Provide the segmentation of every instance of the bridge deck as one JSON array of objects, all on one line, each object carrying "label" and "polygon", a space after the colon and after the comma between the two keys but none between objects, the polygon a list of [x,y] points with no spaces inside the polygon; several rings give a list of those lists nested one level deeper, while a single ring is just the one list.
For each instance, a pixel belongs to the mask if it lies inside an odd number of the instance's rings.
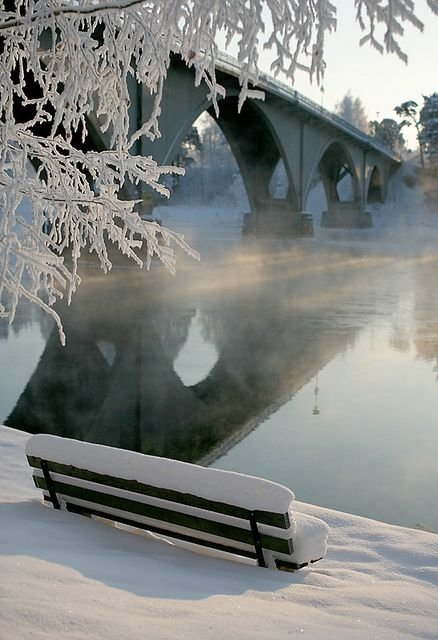
[{"label": "bridge deck", "polygon": [[[347,135],[358,141],[362,144],[382,154],[393,161],[397,162],[401,162],[401,157],[393,151],[375,139],[353,125],[341,117],[331,112],[284,83],[266,73],[259,72],[257,88],[282,98],[317,118],[324,121],[340,130]],[[230,55],[221,52],[217,57],[216,62],[217,69],[237,77],[240,75],[241,67],[238,61]]]}]

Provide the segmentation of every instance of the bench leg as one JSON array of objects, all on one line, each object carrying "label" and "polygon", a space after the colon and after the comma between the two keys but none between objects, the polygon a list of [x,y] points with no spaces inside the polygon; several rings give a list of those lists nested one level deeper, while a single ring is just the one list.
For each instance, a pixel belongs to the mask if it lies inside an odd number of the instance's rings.
[{"label": "bench leg", "polygon": [[249,520],[252,534],[253,538],[253,542],[256,552],[258,565],[261,567],[267,567],[264,557],[262,545],[261,540],[260,533],[258,529],[256,517],[253,511],[249,516]]},{"label": "bench leg", "polygon": [[53,481],[51,477],[47,461],[41,459],[41,467],[46,483],[49,494],[54,508],[57,509],[61,509],[60,505],[55,489]]}]

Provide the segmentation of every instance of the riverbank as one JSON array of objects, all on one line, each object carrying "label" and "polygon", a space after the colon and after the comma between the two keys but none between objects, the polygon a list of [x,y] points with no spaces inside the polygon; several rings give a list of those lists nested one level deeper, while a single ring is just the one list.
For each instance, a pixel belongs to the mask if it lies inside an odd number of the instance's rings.
[{"label": "riverbank", "polygon": [[58,513],[42,506],[38,493],[33,487],[24,452],[28,434],[0,426],[0,570],[1,580],[0,636],[17,640],[99,640],[121,640],[145,637],[155,640],[196,639],[200,637],[207,640],[309,638],[313,640],[436,639],[438,627],[437,597],[438,593],[438,535],[408,529],[297,502],[295,509],[319,517],[330,525],[329,551],[325,560],[293,574],[286,574],[199,555],[69,513]]}]

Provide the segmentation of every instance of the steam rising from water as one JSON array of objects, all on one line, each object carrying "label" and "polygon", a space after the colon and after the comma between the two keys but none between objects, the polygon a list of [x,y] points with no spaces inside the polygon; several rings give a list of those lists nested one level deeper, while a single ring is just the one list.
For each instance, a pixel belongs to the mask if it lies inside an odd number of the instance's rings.
[{"label": "steam rising from water", "polygon": [[[175,279],[158,266],[148,273],[117,265],[108,277],[84,265],[83,282],[70,310],[64,309],[68,343],[62,349],[55,335],[49,337],[31,378],[14,391],[17,399],[7,423],[32,431],[53,432],[183,459],[197,459],[218,446],[222,452],[266,419],[268,425],[283,408],[281,432],[264,428],[260,451],[271,453],[279,443],[290,459],[306,457],[318,438],[319,455],[332,457],[336,434],[347,441],[350,428],[361,437],[369,425],[377,425],[392,436],[391,447],[396,449],[397,429],[408,432],[402,395],[398,409],[387,394],[399,394],[398,368],[391,366],[397,352],[402,378],[423,381],[416,389],[419,405],[430,407],[430,428],[422,413],[425,449],[415,453],[416,464],[429,469],[430,456],[438,456],[438,444],[431,435],[438,415],[429,395],[436,391],[434,367],[438,361],[438,295],[435,285],[438,273],[438,208],[419,189],[410,189],[399,175],[388,205],[373,209],[374,228],[361,232],[317,229],[314,240],[257,240],[241,237],[242,211],[207,208],[164,207],[156,213],[165,225],[182,231],[203,256],[200,265],[182,256]],[[350,414],[344,393],[347,370],[352,382],[364,376],[363,384],[350,386],[350,395],[365,399],[361,409],[378,406],[387,423],[375,415]],[[381,393],[373,386],[373,397],[367,397],[367,388],[379,368],[390,372],[393,386]],[[318,374],[322,409],[317,417],[313,414],[315,379]],[[301,465],[302,475],[285,484],[299,484],[301,498],[306,500],[306,469]],[[427,372],[423,378],[402,356],[419,361]],[[183,361],[192,368],[190,379],[179,373]],[[335,457],[327,461],[326,474],[340,466]],[[329,386],[323,372],[330,371],[330,400],[325,395]],[[312,477],[312,491],[325,480]],[[20,365],[18,355],[8,354],[8,360]],[[292,439],[286,433],[284,423],[291,426]],[[331,406],[331,422],[324,422]],[[250,471],[266,475],[263,468]],[[350,369],[341,368],[347,358]]]}]

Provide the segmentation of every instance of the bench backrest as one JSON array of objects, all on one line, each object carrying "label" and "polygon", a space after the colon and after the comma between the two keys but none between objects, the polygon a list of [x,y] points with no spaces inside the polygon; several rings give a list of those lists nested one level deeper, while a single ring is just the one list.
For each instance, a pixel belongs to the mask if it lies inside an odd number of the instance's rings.
[{"label": "bench backrest", "polygon": [[[35,485],[43,491],[44,499],[56,508],[65,508],[72,512],[106,518],[178,540],[253,559],[261,566],[296,569],[301,567],[289,560],[293,550],[292,536],[294,527],[289,508],[294,496],[288,489],[265,480],[190,464],[52,436],[38,435],[30,438],[26,447],[26,453],[31,466]],[[270,500],[283,510],[266,509]],[[230,491],[235,493],[233,501],[229,500]],[[226,500],[217,499],[223,495],[227,496]]]}]

